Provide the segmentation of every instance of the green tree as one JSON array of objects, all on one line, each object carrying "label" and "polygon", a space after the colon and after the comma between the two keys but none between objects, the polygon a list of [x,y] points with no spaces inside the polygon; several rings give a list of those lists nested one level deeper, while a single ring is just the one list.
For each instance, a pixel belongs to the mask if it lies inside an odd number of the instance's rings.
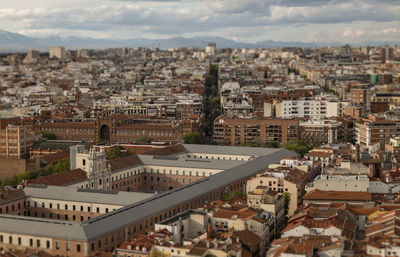
[{"label": "green tree", "polygon": [[106,158],[109,160],[118,159],[129,155],[131,154],[127,151],[121,151],[121,150],[120,146],[113,146],[107,153]]},{"label": "green tree", "polygon": [[55,133],[46,131],[41,130],[43,131],[39,131],[38,134],[42,135],[42,137],[50,140],[54,140],[57,139]]},{"label": "green tree", "polygon": [[230,192],[226,194],[223,195],[222,200],[225,202],[229,201],[235,197],[243,197],[243,193],[239,191],[233,191],[231,192]]},{"label": "green tree", "polygon": [[27,171],[21,174],[16,174],[9,178],[3,179],[0,182],[1,186],[5,186],[9,185],[13,186],[17,185],[21,183],[25,180],[29,180],[37,178],[43,176],[45,176],[66,171],[70,170],[70,161],[68,157],[67,159],[61,160],[58,162],[54,164],[50,164],[43,168],[38,169],[31,171]]},{"label": "green tree", "polygon": [[154,139],[148,136],[143,135],[139,137],[138,137],[136,141],[136,143],[141,144],[148,144],[152,142],[153,140]]},{"label": "green tree", "polygon": [[183,140],[185,144],[200,144],[201,142],[201,136],[198,132],[194,132],[192,133],[187,133],[183,135]]},{"label": "green tree", "polygon": [[268,142],[266,145],[266,147],[271,148],[279,148],[279,142],[273,141],[272,142]]},{"label": "green tree", "polygon": [[285,215],[289,214],[288,213],[290,201],[290,198],[291,196],[289,192],[285,192],[284,194],[283,192],[284,200]]},{"label": "green tree", "polygon": [[218,88],[218,69],[219,69],[218,65],[211,64],[207,73],[204,86],[203,111],[203,119],[202,126],[201,130],[204,137],[207,142],[210,141],[212,134],[214,120],[220,115],[220,111],[221,109]]},{"label": "green tree", "polygon": [[289,150],[298,153],[302,158],[307,153],[314,147],[312,146],[310,146],[305,143],[304,140],[299,139],[297,140],[292,140],[287,143],[284,147]]}]

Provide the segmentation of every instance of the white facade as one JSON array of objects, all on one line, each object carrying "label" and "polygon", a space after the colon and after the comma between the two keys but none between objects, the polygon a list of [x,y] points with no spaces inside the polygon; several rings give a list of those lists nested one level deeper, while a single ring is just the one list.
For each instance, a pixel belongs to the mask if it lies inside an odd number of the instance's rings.
[{"label": "white facade", "polygon": [[281,118],[302,117],[311,117],[314,119],[321,119],[326,117],[326,101],[316,100],[285,100],[277,104],[276,109],[276,116]]},{"label": "white facade", "polygon": [[347,191],[368,192],[370,184],[368,176],[363,175],[335,175],[321,174],[323,175],[318,175],[315,179],[313,183],[308,184],[306,187],[306,191],[309,192],[316,189],[323,191]]}]

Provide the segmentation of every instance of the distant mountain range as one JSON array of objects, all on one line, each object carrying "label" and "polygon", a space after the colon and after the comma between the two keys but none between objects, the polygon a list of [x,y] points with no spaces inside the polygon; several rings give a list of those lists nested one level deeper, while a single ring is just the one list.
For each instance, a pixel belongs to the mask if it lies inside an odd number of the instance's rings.
[{"label": "distant mountain range", "polygon": [[[167,39],[148,39],[139,37],[127,39],[101,39],[77,37],[71,36],[67,37],[53,36],[45,37],[41,38],[25,36],[20,34],[0,30],[0,51],[4,52],[13,51],[25,51],[29,49],[36,49],[45,51],[52,46],[63,46],[71,49],[88,48],[128,47],[134,48],[141,46],[152,48],[157,47],[163,49],[182,47],[199,47],[204,48],[210,42],[216,42],[218,48],[266,48],[289,47],[312,47],[323,46],[342,45],[345,43],[337,42],[327,43],[305,42],[289,42],[269,40],[253,43],[241,42],[221,37],[193,37],[189,38],[181,37],[174,37]],[[394,45],[396,42],[364,42],[356,45]]]}]

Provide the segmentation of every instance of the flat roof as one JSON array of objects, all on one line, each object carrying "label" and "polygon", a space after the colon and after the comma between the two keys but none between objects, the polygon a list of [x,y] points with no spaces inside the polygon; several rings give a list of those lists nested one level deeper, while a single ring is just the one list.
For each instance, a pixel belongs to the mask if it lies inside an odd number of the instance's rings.
[{"label": "flat roof", "polygon": [[252,156],[256,157],[268,155],[274,153],[278,148],[269,148],[257,147],[235,146],[225,146],[211,145],[189,144],[183,144],[187,151],[193,153],[215,154],[228,155]]},{"label": "flat roof", "polygon": [[52,186],[39,186],[29,185],[23,189],[27,197],[44,199],[66,201],[93,203],[113,205],[124,206],[135,203],[154,196],[154,193],[129,192],[121,191],[93,190],[94,189],[84,189],[72,187]]},{"label": "flat roof", "polygon": [[282,159],[288,156],[297,156],[296,153],[283,149],[275,148],[269,149],[265,148],[264,155],[253,160],[223,171],[209,177],[204,178],[187,185],[151,197],[129,205],[80,223],[69,222],[65,221],[51,220],[40,218],[25,217],[9,215],[0,215],[0,232],[7,232],[17,234],[26,234],[40,237],[59,238],[82,241],[86,242],[100,237],[139,221],[143,220],[151,215],[157,214],[174,206],[179,205],[230,184],[256,174],[267,169],[269,164],[278,163]]},{"label": "flat roof", "polygon": [[6,233],[15,234],[28,235],[36,237],[43,237],[56,238],[70,240],[86,241],[87,237],[81,223],[77,222],[73,222],[60,220],[40,218],[11,215],[2,214],[0,217],[0,230],[3,234],[5,231]]},{"label": "flat roof", "polygon": [[210,159],[187,158],[183,156],[163,156],[141,155],[137,155],[141,161],[143,165],[163,166],[172,167],[194,168],[205,169],[217,169],[222,170],[229,169],[247,162],[247,161],[232,160]]}]

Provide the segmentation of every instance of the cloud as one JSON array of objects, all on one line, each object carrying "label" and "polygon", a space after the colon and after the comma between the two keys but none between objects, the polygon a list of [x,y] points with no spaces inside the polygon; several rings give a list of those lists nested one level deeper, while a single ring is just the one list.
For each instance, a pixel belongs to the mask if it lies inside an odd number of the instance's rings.
[{"label": "cloud", "polygon": [[[354,42],[379,36],[383,39],[399,40],[399,32],[396,28],[400,27],[400,1],[390,0],[245,0],[89,0],[85,1],[71,0],[56,0],[57,4],[52,0],[43,0],[41,6],[30,7],[33,1],[21,0],[14,6],[7,2],[7,8],[0,8],[0,29],[22,32],[31,35],[83,35],[99,37],[119,37],[124,38],[144,36],[149,37],[160,37],[198,35],[221,35],[243,41],[268,40],[268,39],[297,41],[301,40],[320,41],[329,40]],[[26,8],[22,7],[22,3],[26,3]]]}]

